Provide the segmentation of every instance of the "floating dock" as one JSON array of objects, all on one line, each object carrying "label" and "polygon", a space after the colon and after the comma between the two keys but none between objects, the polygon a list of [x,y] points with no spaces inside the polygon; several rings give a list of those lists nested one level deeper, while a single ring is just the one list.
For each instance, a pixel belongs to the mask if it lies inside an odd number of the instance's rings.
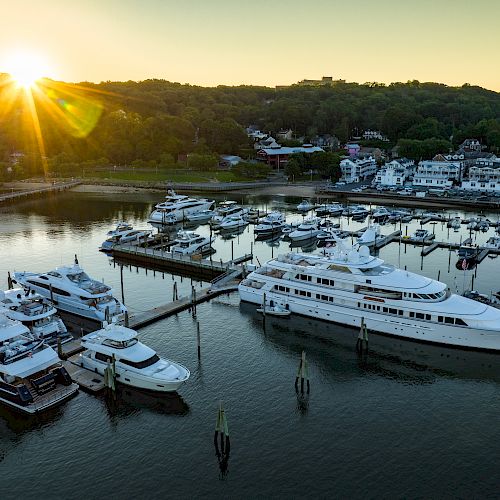
[{"label": "floating dock", "polygon": [[67,360],[62,362],[65,368],[73,380],[75,382],[83,389],[89,392],[96,393],[100,392],[105,388],[104,377],[99,374],[82,367],[78,363],[79,355],[75,355]]}]

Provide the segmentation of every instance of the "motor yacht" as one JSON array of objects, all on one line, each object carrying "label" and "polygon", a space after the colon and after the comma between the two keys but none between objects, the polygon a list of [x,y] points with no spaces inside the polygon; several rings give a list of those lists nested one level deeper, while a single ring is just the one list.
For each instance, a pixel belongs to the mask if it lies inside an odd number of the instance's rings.
[{"label": "motor yacht", "polygon": [[137,331],[111,323],[105,324],[103,328],[82,337],[81,342],[85,350],[78,358],[78,362],[82,367],[97,373],[104,374],[105,369],[113,364],[116,376],[116,380],[120,383],[138,388],[159,392],[168,392],[177,391],[180,386],[189,379],[190,374],[189,370],[180,364],[161,357],[152,349],[137,340]]},{"label": "motor yacht", "polygon": [[115,228],[116,229],[110,230],[106,233],[108,237],[114,236],[133,229],[132,225],[126,222],[118,222]]},{"label": "motor yacht", "polygon": [[270,212],[267,216],[259,220],[258,226],[257,224],[254,229],[254,234],[257,236],[269,235],[272,234],[281,233],[283,228],[285,225],[285,219],[283,215],[279,212]]},{"label": "motor yacht", "polygon": [[75,255],[75,263],[71,266],[62,266],[45,273],[23,272],[15,272],[13,276],[15,281],[21,285],[27,290],[33,290],[51,301],[56,307],[60,311],[92,320],[100,323],[107,319],[110,320],[114,318],[119,322],[124,321],[127,309],[121,302],[112,295],[112,289],[103,283],[90,278],[80,266]]},{"label": "motor yacht", "polygon": [[238,216],[232,215],[228,216],[222,220],[219,226],[219,231],[230,231],[238,229],[243,228],[249,224],[247,220],[240,215]]},{"label": "motor yacht", "polygon": [[114,235],[108,237],[100,246],[99,250],[104,251],[108,251],[113,249],[117,245],[140,245],[149,242],[153,240],[152,231],[150,230],[138,230],[130,229]]},{"label": "motor yacht", "polygon": [[33,338],[27,327],[20,322],[9,318],[4,314],[0,312],[0,402],[18,410],[28,413],[37,413],[61,403],[73,395],[78,391],[78,385],[72,382],[71,378],[66,370],[61,364],[56,352],[42,340]]},{"label": "motor yacht", "polygon": [[210,210],[206,209],[208,210],[201,210],[201,211],[186,215],[187,220],[190,222],[206,222],[210,220],[213,216],[214,214],[214,210]]},{"label": "motor yacht", "polygon": [[374,246],[378,238],[380,238],[380,226],[377,224],[370,224],[366,229],[357,239],[357,243],[360,245],[365,245],[369,247]]},{"label": "motor yacht", "polygon": [[306,219],[294,230],[288,234],[289,239],[293,242],[315,238],[322,231],[321,224],[321,219],[313,217]]},{"label": "motor yacht", "polygon": [[364,207],[361,206],[353,208],[350,214],[353,220],[364,220],[369,214],[369,210]]},{"label": "motor yacht", "polygon": [[379,222],[387,220],[391,214],[391,213],[387,208],[383,207],[378,207],[378,208],[374,210],[371,216],[372,220],[375,222]]},{"label": "motor yacht", "polygon": [[172,190],[170,190],[165,198],[165,201],[156,205],[154,210],[149,217],[149,221],[153,226],[158,227],[171,222],[174,218],[176,223],[185,220],[188,216],[211,208],[214,203],[214,200],[192,198],[185,195],[178,195]]},{"label": "motor yacht", "polygon": [[297,210],[304,212],[306,212],[313,209],[315,207],[314,206],[309,200],[305,199],[304,199],[297,206]]},{"label": "motor yacht", "polygon": [[456,216],[448,222],[447,226],[454,229],[454,232],[458,232],[460,230],[461,226],[461,218],[460,216]]},{"label": "motor yacht", "polygon": [[241,206],[235,201],[225,201],[218,204],[210,221],[210,223],[216,230],[225,218],[232,216],[242,216],[248,214],[248,209]]},{"label": "motor yacht", "polygon": [[[289,253],[270,260],[247,276],[239,285],[240,300],[259,305],[263,304],[265,293],[266,300],[289,309],[293,313],[346,325],[359,329],[363,321],[369,331],[425,342],[430,342],[465,348],[485,349],[500,351],[500,310],[451,293],[446,284],[405,270],[399,269],[370,254],[366,246],[350,247],[344,242],[339,242],[332,250],[324,255],[311,255],[300,253]],[[332,329],[332,336],[337,333]]]},{"label": "motor yacht", "polygon": [[215,236],[209,237],[202,236],[192,231],[185,231],[183,230],[178,232],[177,236],[171,249],[173,254],[190,255],[198,253],[202,253],[209,250],[212,244],[215,240]]},{"label": "motor yacht", "polygon": [[41,340],[52,346],[56,346],[58,342],[65,343],[73,339],[67,331],[66,327],[61,319],[57,314],[57,310],[49,300],[36,293],[34,290],[26,291],[21,288],[16,288],[4,291],[0,291],[0,311],[10,319],[19,321],[24,325],[28,327],[33,338]]}]

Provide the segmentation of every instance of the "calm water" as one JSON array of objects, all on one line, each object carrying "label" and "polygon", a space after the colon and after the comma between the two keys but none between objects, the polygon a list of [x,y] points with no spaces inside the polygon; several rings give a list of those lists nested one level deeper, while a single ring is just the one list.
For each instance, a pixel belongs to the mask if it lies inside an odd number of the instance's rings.
[{"label": "calm water", "polygon": [[[197,307],[202,339],[202,360],[198,362],[196,352],[196,324],[187,311],[139,331],[141,339],[159,352],[188,366],[193,374],[178,395],[164,398],[124,388],[114,401],[80,392],[75,399],[37,418],[26,418],[0,406],[0,444],[1,498],[165,498],[169,496],[242,497],[425,497],[496,498],[500,487],[499,449],[500,381],[500,356],[434,347],[370,335],[370,353],[362,359],[355,354],[356,331],[303,318],[267,319],[265,325],[253,306],[240,304],[236,293]],[[126,220],[143,227],[153,203],[162,197],[158,194],[111,194],[67,193],[0,209],[0,286],[5,287],[7,270],[47,270],[72,261],[75,252],[88,273],[119,289],[119,271],[97,247],[115,221]],[[454,289],[469,288],[473,272],[477,274],[474,287],[485,294],[500,288],[498,277],[500,259],[485,259],[476,271],[461,272],[455,269],[456,255],[439,249],[421,261],[420,249],[392,244],[380,251],[383,258],[397,265],[440,279]],[[125,299],[131,311],[140,311],[171,300],[173,277],[134,269],[125,271]],[[232,438],[228,474],[222,480],[212,441],[218,401],[223,399]],[[302,349],[308,353],[312,390],[308,397],[296,397],[294,381]],[[289,210],[298,200],[277,197],[247,199],[263,208],[271,206]],[[286,241],[276,247],[257,241],[254,248],[261,262],[288,248]],[[251,228],[233,239],[235,256],[249,251],[253,237]],[[439,223],[433,227],[439,240],[458,241],[460,236]],[[231,254],[231,243],[218,238],[214,258],[227,260]],[[188,292],[192,282],[175,277],[181,294]],[[366,225],[343,221],[343,228],[353,229]],[[476,235],[481,242],[494,233]],[[394,226],[384,226],[383,233],[395,231]],[[412,221],[408,233],[419,226]]]}]

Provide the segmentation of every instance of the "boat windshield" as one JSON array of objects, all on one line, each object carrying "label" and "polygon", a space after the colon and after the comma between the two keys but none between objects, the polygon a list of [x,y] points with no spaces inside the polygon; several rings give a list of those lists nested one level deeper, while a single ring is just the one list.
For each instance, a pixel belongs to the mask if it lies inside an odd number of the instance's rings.
[{"label": "boat windshield", "polygon": [[123,349],[134,345],[138,342],[137,338],[133,338],[131,339],[126,340],[122,340],[106,339],[103,343],[103,345],[119,349]]},{"label": "boat windshield", "polygon": [[87,281],[91,281],[89,277],[86,273],[82,271],[82,272],[70,274],[67,275],[68,279],[75,283],[79,283]]}]

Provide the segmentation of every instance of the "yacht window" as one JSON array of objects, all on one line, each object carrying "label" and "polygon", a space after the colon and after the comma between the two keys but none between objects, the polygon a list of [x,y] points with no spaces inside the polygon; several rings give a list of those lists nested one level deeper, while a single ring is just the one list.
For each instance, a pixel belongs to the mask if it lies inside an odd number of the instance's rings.
[{"label": "yacht window", "polygon": [[444,322],[444,317],[442,316],[438,316],[438,322],[442,322],[440,323]]},{"label": "yacht window", "polygon": [[424,319],[425,317],[426,316],[422,313],[416,313],[416,318],[419,319]]},{"label": "yacht window", "polygon": [[455,318],[455,324],[457,325],[464,326],[468,326],[466,322],[465,322],[460,318]]},{"label": "yacht window", "polygon": [[328,301],[329,299],[329,297],[325,295],[321,295],[321,299],[324,301]]},{"label": "yacht window", "polygon": [[95,359],[105,362],[111,362],[111,357],[108,355],[103,354],[99,352],[96,352],[95,355]]},{"label": "yacht window", "polygon": [[380,311],[380,306],[377,306],[377,311]]},{"label": "yacht window", "polygon": [[454,318],[449,317],[445,317],[445,323],[448,324],[454,324]]},{"label": "yacht window", "polygon": [[46,276],[41,275],[40,277],[39,275],[39,278],[44,280],[48,280],[48,277]]},{"label": "yacht window", "polygon": [[403,310],[398,310],[398,315],[403,316],[404,313]]},{"label": "yacht window", "polygon": [[426,314],[425,317],[425,319],[429,321],[431,320],[431,316],[430,314]]},{"label": "yacht window", "polygon": [[388,308],[387,307],[383,307],[383,312],[386,313],[388,312]]},{"label": "yacht window", "polygon": [[[47,273],[47,275],[57,277],[57,278],[61,278],[62,277],[60,273],[53,271],[51,271]],[[45,278],[43,279],[47,279],[49,278]]]},{"label": "yacht window", "polygon": [[410,318],[414,318],[415,317],[415,313],[411,311],[410,313],[409,311],[409,316]]},{"label": "yacht window", "polygon": [[389,313],[391,314],[395,314],[393,315],[397,314],[397,310],[392,308],[389,308]]},{"label": "yacht window", "polygon": [[85,273],[84,272],[80,272],[78,273],[72,274],[68,274],[67,276],[69,280],[75,283],[79,283],[84,281],[88,281],[90,280],[89,276]]},{"label": "yacht window", "polygon": [[132,361],[124,359],[120,359],[119,361],[124,364],[140,369],[142,369],[150,366],[158,362],[160,359],[156,353],[155,355],[154,355],[150,358],[143,361],[137,362]]}]

